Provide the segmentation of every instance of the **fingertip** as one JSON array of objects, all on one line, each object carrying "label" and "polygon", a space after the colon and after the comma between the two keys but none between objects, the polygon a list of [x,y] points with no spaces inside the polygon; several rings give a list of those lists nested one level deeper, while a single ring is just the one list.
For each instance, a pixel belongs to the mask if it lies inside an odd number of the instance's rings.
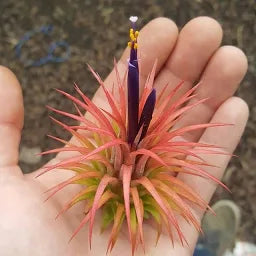
[{"label": "fingertip", "polygon": [[232,96],[237,89],[240,83],[244,77],[246,73],[248,66],[247,59],[243,51],[236,47],[232,46],[222,46],[217,50],[208,63],[207,67],[206,67],[202,76],[202,79],[207,86],[207,90],[199,90],[200,97],[204,97],[207,95],[211,95],[212,99],[210,104],[214,110],[220,103]]},{"label": "fingertip", "polygon": [[22,90],[20,85],[16,77],[13,72],[9,69],[3,66],[0,66],[0,109],[5,111],[0,111],[0,122],[3,123],[13,123],[17,128],[21,129],[23,126],[23,118],[24,110],[23,103]]},{"label": "fingertip", "polygon": [[226,147],[228,152],[232,153],[238,144],[243,133],[248,119],[249,113],[249,109],[247,104],[244,100],[239,97],[235,97],[233,96],[228,99],[218,108],[211,121],[214,122],[231,123],[235,125],[221,128],[217,127],[213,130],[206,130],[204,134],[202,135],[201,140],[211,143],[213,142],[218,145]]},{"label": "fingertip", "polygon": [[[138,38],[138,56],[140,60],[141,65],[140,76],[140,82],[143,86],[149,73],[150,73],[155,62],[157,59],[157,63],[156,74],[157,74],[167,60],[174,48],[177,40],[178,34],[178,29],[175,23],[170,19],[164,17],[160,17],[152,20],[148,23],[140,30]],[[126,48],[116,66],[120,76],[124,76],[127,69],[127,60],[129,57],[129,47]],[[115,72],[111,72],[105,81],[105,85],[110,88],[113,84],[116,78]],[[102,90],[98,90],[96,99],[102,97]],[[95,97],[94,100],[95,103]]]},{"label": "fingertip", "polygon": [[180,32],[176,46],[174,51],[170,59],[167,64],[168,69],[176,76],[184,80],[193,82],[198,79],[205,67],[211,57],[221,44],[223,33],[221,26],[215,19],[208,17],[198,17],[191,20],[184,26]]},{"label": "fingertip", "polygon": [[189,30],[192,28],[198,32],[199,37],[201,33],[205,36],[207,33],[207,36],[220,43],[222,43],[221,42],[223,35],[223,31],[220,23],[216,20],[215,19],[208,16],[200,16],[190,20],[184,27],[183,29],[185,30]]},{"label": "fingertip", "polygon": [[3,83],[11,83],[11,84],[13,91],[17,93],[17,94],[21,93],[21,88],[19,83],[14,73],[8,68],[4,66],[0,65],[0,86],[7,85]]},{"label": "fingertip", "polygon": [[[222,104],[225,105],[221,107],[223,107],[223,112],[225,112],[230,116],[231,116],[230,118],[234,120],[234,122],[237,125],[241,125],[245,126],[247,121],[248,121],[249,115],[249,108],[247,102],[241,98],[236,96],[234,96],[230,98],[225,102]],[[232,105],[232,111],[230,111]],[[237,120],[239,121],[235,122]]]},{"label": "fingertip", "polygon": [[[173,48],[176,42],[179,33],[178,28],[175,22],[168,18],[164,17],[160,17],[153,19],[146,24],[140,31],[138,38],[139,47],[138,49],[140,53],[145,57],[152,56],[152,62],[153,64],[156,58],[164,59],[166,60]],[[127,47],[124,52],[122,59],[127,60],[129,53],[129,47]],[[158,47],[158,51],[154,50]]]},{"label": "fingertip", "polygon": [[162,66],[166,61],[173,50],[177,40],[178,36],[178,28],[176,24],[170,19],[163,17],[159,17],[152,20],[141,29],[138,39],[139,46],[138,51],[142,61],[144,64],[142,65],[143,69],[142,74],[143,72],[146,77],[151,70],[154,63],[156,59],[158,60],[156,72],[158,72]]},{"label": "fingertip", "polygon": [[222,62],[221,71],[225,76],[225,77],[234,76],[239,80],[238,83],[242,80],[247,71],[248,67],[248,61],[246,56],[242,50],[234,46],[228,45],[219,48],[219,49],[216,53],[216,57],[214,58],[220,58],[219,62]]},{"label": "fingertip", "polygon": [[[178,34],[178,28],[175,22],[172,20],[166,17],[158,17],[150,21],[147,25],[148,27],[148,25],[152,26],[149,28],[152,29],[156,31],[164,31],[167,33],[163,36],[169,37],[172,41],[173,38],[169,35],[177,36]],[[143,32],[143,29],[142,30]]]}]

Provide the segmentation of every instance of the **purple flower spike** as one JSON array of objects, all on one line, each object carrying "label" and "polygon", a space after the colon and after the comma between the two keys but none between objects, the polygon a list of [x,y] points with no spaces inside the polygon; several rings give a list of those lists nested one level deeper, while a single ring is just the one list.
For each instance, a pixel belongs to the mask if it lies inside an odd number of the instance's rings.
[{"label": "purple flower spike", "polygon": [[132,145],[136,136],[138,132],[138,123],[139,101],[139,72],[137,54],[137,43],[138,31],[135,31],[136,28],[135,23],[137,21],[137,17],[133,16],[130,19],[132,27],[130,30],[130,41],[128,44],[131,48],[130,52],[130,56],[128,70],[128,143]]},{"label": "purple flower spike", "polygon": [[138,119],[139,99],[139,71],[137,67],[129,62],[128,73],[128,143],[132,144],[137,134],[138,130]]},{"label": "purple flower spike", "polygon": [[156,91],[157,90],[153,89],[152,90],[148,97],[146,101],[143,109],[141,115],[138,127],[139,130],[143,124],[142,134],[141,132],[140,142],[143,138],[144,138],[146,134],[150,124],[155,106],[156,98]]}]

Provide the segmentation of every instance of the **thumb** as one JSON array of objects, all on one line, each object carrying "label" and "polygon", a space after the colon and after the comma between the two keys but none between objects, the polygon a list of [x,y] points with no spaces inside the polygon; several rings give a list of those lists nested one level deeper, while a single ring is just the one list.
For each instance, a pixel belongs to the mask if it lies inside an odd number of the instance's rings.
[{"label": "thumb", "polygon": [[21,130],[23,126],[24,115],[23,100],[21,88],[19,83],[15,75],[8,69],[0,65],[0,172],[3,167],[8,167],[17,165],[18,161],[19,150],[19,146],[21,134]]}]

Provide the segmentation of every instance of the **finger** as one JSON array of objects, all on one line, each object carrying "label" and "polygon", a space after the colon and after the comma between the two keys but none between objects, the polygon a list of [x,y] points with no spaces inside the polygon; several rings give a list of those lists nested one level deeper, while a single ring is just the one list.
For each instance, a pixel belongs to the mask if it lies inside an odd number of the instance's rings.
[{"label": "finger", "polygon": [[154,85],[159,93],[164,86],[168,83],[169,85],[168,89],[169,91],[181,81],[184,80],[185,82],[178,95],[183,94],[188,88],[192,87],[193,83],[198,80],[208,61],[215,51],[217,50],[221,43],[223,33],[220,24],[215,20],[209,17],[197,17],[186,24],[179,34],[177,44],[173,52],[169,57],[164,67],[159,74]]},{"label": "finger", "polygon": [[[240,98],[236,97],[232,97],[223,103],[216,112],[211,121],[211,123],[224,123],[234,124],[230,126],[209,128],[205,130],[198,143],[207,143],[217,145],[224,148],[228,153],[232,154],[238,144],[244,130],[248,117],[248,107],[246,103]],[[208,203],[212,195],[216,188],[216,184],[206,179],[203,179],[199,177],[192,177],[181,173],[178,177],[191,186],[193,190],[197,191]],[[207,171],[214,174],[220,180],[222,176],[227,165],[230,160],[230,155],[204,155],[203,158],[207,163],[211,163],[221,168],[214,169],[210,167],[204,169]]]},{"label": "finger", "polygon": [[[190,103],[192,103],[199,99],[207,98],[209,97],[210,99],[204,103],[201,104],[189,111],[179,123],[178,126],[186,126],[191,124],[200,123],[205,123],[209,121],[216,110],[225,100],[229,98],[234,94],[237,89],[247,70],[248,65],[247,63],[247,59],[243,52],[239,49],[235,47],[231,46],[223,46],[217,51],[211,59],[204,72],[201,79],[203,84],[196,90],[197,98],[193,99]],[[186,134],[185,138],[188,140],[195,141],[202,135],[202,131],[197,131],[195,132]]]},{"label": "finger", "polygon": [[[148,23],[140,32],[138,40],[139,47],[138,51],[138,55],[140,58],[142,68],[140,72],[140,84],[144,85],[147,76],[150,72],[154,63],[157,59],[157,66],[156,73],[158,73],[161,68],[166,61],[168,57],[173,49],[177,39],[178,33],[177,27],[175,23],[169,19],[165,18],[157,18]],[[122,77],[127,69],[127,60],[129,57],[129,48],[127,47],[117,65],[118,71]],[[95,103],[101,106],[105,106],[106,104],[103,95],[104,95],[101,89],[98,89],[93,99]],[[105,85],[110,88],[112,87],[113,83],[116,83],[116,75],[114,69],[105,80]]]},{"label": "finger", "polygon": [[[223,103],[216,112],[211,121],[211,123],[224,123],[234,124],[230,126],[209,128],[205,130],[198,143],[207,143],[217,145],[224,148],[226,152],[232,154],[238,144],[244,130],[248,117],[248,107],[246,103],[240,98],[236,97],[232,97]],[[204,179],[200,177],[192,176],[184,174],[180,174],[178,177],[190,186],[194,190],[200,194],[204,200],[206,200],[208,203],[212,195],[216,188],[217,184],[207,179]],[[205,168],[205,171],[209,172],[220,180],[230,159],[229,155],[212,155],[202,155],[202,158],[208,163],[218,166],[220,168],[213,168],[211,167]]]},{"label": "finger", "polygon": [[8,69],[4,67],[0,66],[0,123],[0,168],[9,166],[16,165],[18,161],[18,149],[20,141],[21,130],[23,126],[23,116],[24,112],[23,107],[23,102],[21,88],[14,74]]},{"label": "finger", "polygon": [[[215,144],[222,147],[225,147],[228,153],[233,153],[242,135],[248,118],[248,106],[241,98],[233,97],[223,103],[216,112],[211,121],[212,123],[221,122],[231,123],[235,125],[231,126],[211,128],[208,128],[201,137],[199,141],[201,143]],[[209,202],[217,186],[216,183],[204,178],[183,174],[179,174],[178,178],[184,182],[192,188],[192,190],[199,194],[206,202]],[[230,156],[226,155],[201,155],[202,158],[208,163],[218,166],[220,168],[205,168],[206,171],[219,179],[221,179],[226,168],[230,160]],[[190,247],[193,251],[199,233],[190,225],[184,222],[181,223],[181,228],[186,236],[187,240],[190,241]],[[203,213],[200,211],[194,211],[195,216],[199,221],[202,217]]]}]

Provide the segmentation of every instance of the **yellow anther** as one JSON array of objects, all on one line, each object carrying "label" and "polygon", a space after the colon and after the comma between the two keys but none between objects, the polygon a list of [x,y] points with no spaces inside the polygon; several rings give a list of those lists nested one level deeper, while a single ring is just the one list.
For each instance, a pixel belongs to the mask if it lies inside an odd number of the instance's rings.
[{"label": "yellow anther", "polygon": [[137,40],[138,34],[139,36],[139,31],[136,30],[135,32],[133,28],[131,28],[129,32],[130,40],[128,43],[128,46],[131,48],[137,49],[138,47]]},{"label": "yellow anther", "polygon": [[131,41],[135,41],[136,38],[135,38],[134,34],[130,34],[130,37]]}]

